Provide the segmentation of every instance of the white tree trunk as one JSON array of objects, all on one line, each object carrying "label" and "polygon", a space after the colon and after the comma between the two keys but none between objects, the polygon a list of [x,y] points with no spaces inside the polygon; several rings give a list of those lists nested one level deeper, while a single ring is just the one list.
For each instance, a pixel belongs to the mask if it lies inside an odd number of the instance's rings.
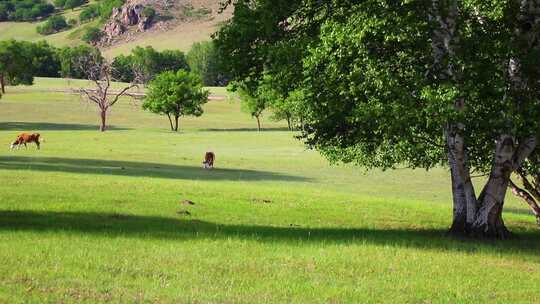
[{"label": "white tree trunk", "polygon": [[[467,234],[470,226],[472,226],[477,207],[477,202],[474,188],[471,181],[470,172],[467,162],[467,154],[465,140],[461,134],[465,127],[463,124],[452,122],[445,127],[445,133],[449,163],[451,174],[453,201],[453,221],[450,232],[457,235]],[[432,10],[430,14],[430,22],[434,23],[435,27],[432,32],[432,55],[434,60],[432,68],[436,82],[445,83],[456,84],[456,77],[453,64],[453,59],[455,55],[454,47],[459,43],[456,33],[458,20],[458,2],[455,0],[432,0]],[[463,111],[465,104],[464,99],[457,99],[454,104],[456,111]]]}]

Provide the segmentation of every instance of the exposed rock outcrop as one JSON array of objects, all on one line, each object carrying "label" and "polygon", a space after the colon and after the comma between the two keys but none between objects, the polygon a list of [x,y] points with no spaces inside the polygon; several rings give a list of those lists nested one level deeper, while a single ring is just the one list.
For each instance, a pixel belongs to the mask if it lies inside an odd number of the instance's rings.
[{"label": "exposed rock outcrop", "polygon": [[103,30],[105,34],[102,40],[102,44],[110,44],[118,37],[125,33],[131,27],[135,26],[138,31],[144,32],[151,27],[154,15],[144,15],[146,6],[143,4],[144,0],[129,0],[120,8],[114,8],[109,20],[105,25]]}]

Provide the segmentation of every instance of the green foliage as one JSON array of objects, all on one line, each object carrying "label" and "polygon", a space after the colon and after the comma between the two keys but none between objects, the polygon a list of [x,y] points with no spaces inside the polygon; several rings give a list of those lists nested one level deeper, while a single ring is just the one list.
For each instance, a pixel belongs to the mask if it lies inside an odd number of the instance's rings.
[{"label": "green foliage", "polygon": [[65,0],[64,8],[67,9],[73,9],[86,3],[88,1],[86,0]]},{"label": "green foliage", "polygon": [[[171,130],[178,131],[178,120],[180,116],[201,116],[203,112],[202,105],[208,101],[209,91],[204,89],[200,79],[196,74],[188,72],[184,70],[178,70],[177,72],[167,71],[157,75],[155,79],[150,82],[147,95],[143,104],[143,109],[147,110],[153,113],[167,115],[169,119]],[[174,125],[171,117],[175,117],[175,123]]]},{"label": "green foliage", "polygon": [[99,16],[100,12],[99,5],[97,4],[92,4],[87,6],[83,9],[79,15],[79,19],[81,23],[84,23],[94,19]]},{"label": "green foliage", "polygon": [[85,66],[99,64],[104,61],[99,49],[84,45],[79,46],[71,47],[65,47],[58,50],[58,55],[61,67],[61,75],[65,78],[88,79],[89,76]]},{"label": "green foliage", "polygon": [[66,29],[69,27],[66,20],[64,16],[60,15],[55,15],[57,16],[52,16],[48,18],[46,22],[41,25],[37,26],[36,30],[40,34],[44,35],[48,35],[56,33]]},{"label": "green foliage", "polygon": [[141,14],[144,17],[149,18],[147,19],[151,20],[155,17],[156,13],[155,9],[149,6],[145,6]]},{"label": "green foliage", "polygon": [[[119,8],[124,4],[125,0],[101,0],[96,3],[90,4],[83,8],[79,15],[79,19],[82,23],[87,22],[94,19],[98,17],[103,21],[109,19],[111,15],[114,8]],[[74,0],[79,1],[81,0]]]},{"label": "green foliage", "polygon": [[111,71],[113,79],[117,81],[124,82],[131,82],[135,79],[133,68],[133,59],[131,55],[126,56],[124,55],[120,55],[115,57],[111,65],[112,69]]},{"label": "green foliage", "polygon": [[100,28],[93,26],[89,27],[87,27],[81,39],[86,42],[91,44],[95,44],[100,41],[101,38],[103,37],[104,33]]},{"label": "green foliage", "polygon": [[54,0],[53,3],[55,7],[60,8],[64,8],[65,4],[66,4],[66,0]]},{"label": "green foliage", "polygon": [[227,77],[221,72],[220,59],[213,42],[209,41],[207,42],[198,42],[193,45],[187,55],[187,62],[191,70],[200,76],[206,86],[218,86],[226,84]]},{"label": "green foliage", "polygon": [[99,16],[100,16],[102,20],[107,20],[111,15],[114,8],[118,8],[122,6],[123,5],[125,1],[123,0],[102,0],[98,2],[99,8]]},{"label": "green foliage", "polygon": [[228,85],[228,90],[232,92],[236,92],[240,100],[241,104],[241,109],[242,111],[251,115],[251,117],[255,118],[257,122],[257,128],[260,132],[261,128],[261,124],[260,119],[264,110],[268,107],[269,99],[270,95],[265,95],[266,92],[259,91],[250,91],[249,87],[244,84],[246,83],[232,83]]},{"label": "green foliage", "polygon": [[44,41],[33,43],[29,43],[28,47],[30,51],[32,63],[33,75],[37,77],[60,77],[60,62],[58,54],[58,49]]},{"label": "green foliage", "polygon": [[59,77],[60,63],[58,58],[57,49],[43,41],[35,43],[21,41],[9,40],[0,42],[0,74],[4,75],[6,82],[12,85],[25,84],[27,85],[32,84],[34,76],[43,77]]},{"label": "green foliage", "polygon": [[8,20],[15,21],[31,21],[48,16],[54,12],[54,6],[43,0],[0,0],[0,21],[4,21]]},{"label": "green foliage", "polygon": [[166,50],[159,52],[149,46],[145,48],[139,47],[134,48],[130,55],[126,56],[122,55],[115,58],[113,62],[115,79],[122,79],[122,81],[131,82],[135,80],[137,74],[137,81],[146,84],[153,79],[156,75],[165,71],[171,71],[175,72],[181,69],[189,70],[189,68],[184,53],[177,50]]},{"label": "green foliage", "polygon": [[32,47],[32,43],[12,40],[5,41],[0,41],[0,75],[7,84],[14,85],[24,84],[29,85],[33,83],[34,75],[32,68],[33,60]]},{"label": "green foliage", "polygon": [[[506,1],[494,3],[472,2],[463,3],[459,34],[461,46],[455,60],[461,75],[457,83],[446,83],[434,78],[430,69],[433,65],[432,49],[430,43],[433,24],[428,23],[429,5],[423,1],[328,1],[325,6],[315,1],[284,3],[265,0],[235,2],[233,18],[220,29],[215,38],[217,48],[226,68],[236,81],[241,81],[255,93],[261,85],[267,85],[263,90],[274,94],[276,115],[299,106],[299,117],[305,124],[303,138],[308,145],[318,149],[332,160],[357,163],[369,167],[391,168],[402,165],[427,168],[446,163],[445,141],[442,130],[448,122],[464,122],[470,167],[486,171],[492,163],[493,141],[504,130],[521,139],[539,128],[540,108],[538,104],[538,69],[540,58],[536,52],[525,52],[527,46],[512,38],[519,10],[517,2]],[[506,79],[505,63],[514,54],[520,54],[523,71],[530,80],[527,91],[518,96],[524,100],[517,109],[512,98],[505,97]],[[458,97],[466,98],[468,107],[458,114],[453,104]],[[265,75],[270,75],[272,80],[270,84],[264,82]],[[285,103],[292,94],[293,105]]]},{"label": "green foliage", "polygon": [[297,0],[257,0],[255,1],[235,1],[233,17],[221,27],[214,37],[215,44],[222,66],[222,70],[227,71],[232,78],[243,82],[251,91],[255,91],[261,79],[265,69],[270,65],[279,65],[278,70],[284,66],[284,62],[301,68],[299,58],[290,52],[271,57],[271,53],[279,46],[295,45],[292,43],[281,43],[287,34],[294,35],[294,32],[288,32],[284,22],[298,9],[301,1]]}]

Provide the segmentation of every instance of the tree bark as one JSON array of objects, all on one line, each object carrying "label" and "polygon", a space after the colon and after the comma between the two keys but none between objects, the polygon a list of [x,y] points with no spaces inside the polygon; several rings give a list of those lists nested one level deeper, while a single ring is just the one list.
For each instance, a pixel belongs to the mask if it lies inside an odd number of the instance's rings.
[{"label": "tree bark", "polygon": [[257,124],[257,130],[260,131],[261,131],[261,127],[260,118],[259,116],[256,116]]},{"label": "tree bark", "polygon": [[489,178],[479,198],[480,207],[476,214],[476,218],[471,228],[471,232],[473,236],[494,238],[507,238],[510,234],[503,221],[502,214],[506,192],[510,181],[510,176],[514,169],[514,165],[513,160],[515,151],[514,146],[514,139],[508,135],[503,135],[497,140],[493,164]]},{"label": "tree bark", "polygon": [[[461,134],[465,128],[464,124],[457,122],[449,122],[444,128],[447,147],[447,152],[451,175],[453,202],[453,220],[449,233],[457,235],[467,235],[473,222],[477,207],[476,194],[471,180],[465,140]],[[433,58],[432,75],[435,85],[449,84],[454,86],[458,84],[457,78],[452,62],[455,55],[454,47],[459,43],[457,35],[458,4],[457,0],[432,0],[431,5],[430,20],[435,26],[431,33],[432,39],[432,54]],[[454,101],[454,107],[456,111],[463,111],[466,102],[460,98]]]},{"label": "tree bark", "polygon": [[288,126],[288,130],[291,131],[292,131],[291,120],[291,116],[290,114],[286,114],[286,118]]},{"label": "tree bark", "polygon": [[178,132],[179,126],[179,115],[175,115],[175,120],[174,131],[177,132]]},{"label": "tree bark", "polygon": [[100,115],[101,121],[100,130],[101,132],[105,132],[107,127],[106,125],[106,121],[107,109],[102,109]]},{"label": "tree bark", "polygon": [[[478,203],[476,197],[474,186],[471,179],[468,163],[467,151],[465,147],[465,139],[458,133],[463,130],[464,126],[460,124],[455,124],[448,127],[446,133],[449,163],[450,167],[451,175],[453,199],[453,222],[450,231],[451,234],[460,235],[467,235],[475,219]],[[462,103],[456,105],[456,109],[462,110]]]},{"label": "tree bark", "polygon": [[5,94],[5,77],[3,73],[0,73],[0,85],[1,93],[4,94]]},{"label": "tree bark", "polygon": [[530,193],[523,189],[518,187],[517,185],[510,180],[509,184],[510,188],[514,195],[520,198],[526,202],[529,206],[536,219],[538,225],[540,226],[540,207],[537,203],[535,199]]},{"label": "tree bark", "polygon": [[167,115],[170,125],[171,131],[174,131],[174,128],[172,120],[170,113],[165,114]]}]

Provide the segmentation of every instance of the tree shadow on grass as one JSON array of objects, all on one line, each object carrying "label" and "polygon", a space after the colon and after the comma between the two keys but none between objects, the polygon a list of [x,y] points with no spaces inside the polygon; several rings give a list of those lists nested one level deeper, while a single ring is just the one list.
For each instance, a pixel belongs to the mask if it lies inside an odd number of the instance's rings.
[{"label": "tree shadow on grass", "polygon": [[[58,123],[36,122],[0,122],[0,131],[33,131],[37,132],[44,131],[79,131],[94,130],[99,131],[99,125],[81,124]],[[129,128],[118,127],[112,126],[107,126],[108,130],[129,130]]]},{"label": "tree shadow on grass", "polygon": [[521,215],[529,215],[534,216],[533,212],[529,209],[522,208],[524,209],[518,208],[508,207],[504,207],[504,211],[505,213],[509,213]]},{"label": "tree shadow on grass", "polygon": [[175,165],[154,163],[122,161],[91,159],[79,159],[47,157],[38,157],[2,156],[0,159],[0,169],[7,170],[27,170],[36,171],[77,173],[86,174],[98,174],[120,176],[148,177],[174,179],[197,180],[220,180],[261,181],[265,180],[294,181],[310,181],[308,178],[277,173],[274,172],[238,169],[227,169],[215,168],[211,170],[206,170],[201,167]]},{"label": "tree shadow on grass", "polygon": [[[217,128],[206,128],[208,129],[203,129],[199,131],[208,132],[258,132],[257,128],[225,128],[221,129]],[[277,132],[275,131],[283,132],[285,131],[294,132],[285,127],[277,127],[275,128],[264,128],[259,132]]]},{"label": "tree shadow on grass", "polygon": [[514,254],[521,252],[536,255],[540,252],[540,233],[521,233],[518,238],[512,240],[498,241],[477,241],[452,239],[446,235],[446,231],[440,230],[402,229],[328,228],[287,227],[223,224],[185,219],[180,216],[170,217],[128,215],[115,213],[74,212],[0,211],[0,231],[62,232],[88,234],[107,237],[126,237],[175,240],[181,241],[195,239],[223,239],[238,238],[270,243],[283,242],[294,244],[303,243],[348,244],[372,244],[397,247],[403,247],[444,251],[457,251],[472,254],[481,251]]}]

